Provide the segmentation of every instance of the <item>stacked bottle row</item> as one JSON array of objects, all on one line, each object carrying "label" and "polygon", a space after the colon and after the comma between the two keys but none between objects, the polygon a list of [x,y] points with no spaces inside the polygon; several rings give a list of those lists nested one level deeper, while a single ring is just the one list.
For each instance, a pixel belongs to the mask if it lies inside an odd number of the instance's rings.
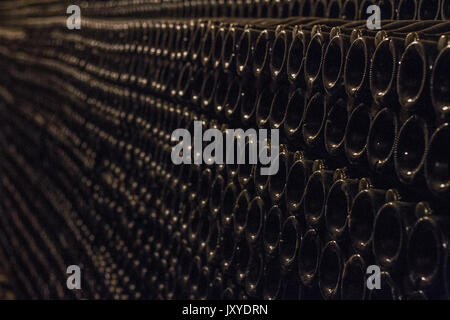
[{"label": "stacked bottle row", "polygon": [[[221,119],[237,127],[281,128],[283,141],[325,157],[333,157],[336,161],[362,168],[368,167],[375,173],[389,174],[394,172],[401,183],[414,189],[428,185],[428,189],[445,200],[449,194],[450,176],[443,168],[449,165],[445,145],[449,135],[448,118],[448,102],[446,69],[450,62],[448,40],[439,34],[446,33],[450,25],[440,22],[386,22],[384,31],[372,32],[362,29],[359,23],[347,23],[342,20],[325,20],[304,18],[284,25],[266,22],[261,25],[241,27],[240,23],[199,21],[136,23],[115,26],[121,36],[113,43],[78,36],[70,38],[59,32],[52,33],[58,41],[66,41],[67,51],[74,49],[77,40],[97,54],[88,56],[89,67],[95,63],[103,64],[89,71],[108,81],[117,81],[132,88],[137,87],[179,103],[188,104],[198,112]],[[96,31],[101,40],[109,37],[106,23],[103,31]],[[96,26],[88,24],[85,28],[87,34],[91,34]]]},{"label": "stacked bottle row", "polygon": [[[377,34],[354,30],[344,21],[304,19],[277,26],[268,21],[246,27],[227,21],[162,21],[121,23],[86,20],[80,33],[69,35],[55,22],[11,33],[0,39],[0,79],[2,167],[7,200],[2,203],[2,227],[6,232],[0,240],[4,254],[13,257],[19,295],[30,297],[65,297],[72,292],[65,289],[65,264],[81,264],[89,287],[76,295],[91,298],[265,298],[270,299],[443,298],[449,296],[448,235],[448,179],[444,169],[450,158],[444,153],[448,134],[445,107],[445,88],[446,42],[438,34],[448,26],[437,21],[425,24],[391,22],[392,31]],[[173,165],[171,134],[177,128],[193,129],[193,120],[201,120],[205,128],[278,128],[282,131],[278,174],[261,177],[258,165]],[[369,291],[366,285],[366,267],[375,263],[383,269],[381,290]],[[375,62],[378,51],[384,63],[391,54],[393,72]],[[442,97],[434,100],[435,112],[426,109],[431,95]],[[421,61],[425,64],[423,74],[410,71]],[[430,189],[442,199],[427,194],[423,181],[426,177]],[[406,188],[390,175],[393,169],[402,183],[414,185]],[[443,86],[428,90],[430,81]],[[431,200],[435,210],[420,200]],[[372,171],[365,170],[365,156]],[[428,132],[435,132],[428,141]]]},{"label": "stacked bottle row", "polygon": [[372,5],[379,5],[382,19],[388,19],[411,20],[416,19],[421,20],[448,19],[450,7],[448,0],[313,0],[194,0],[192,1],[164,1],[160,3],[146,3],[138,4],[125,1],[118,5],[116,0],[111,4],[100,2],[89,4],[88,13],[93,15],[110,16],[119,16],[124,15],[162,17],[205,17],[274,18],[301,17],[315,17],[340,18],[354,20],[366,20],[373,12],[368,13],[366,9]]},{"label": "stacked bottle row", "polygon": [[[258,166],[239,166],[234,170],[222,167],[176,166],[169,161],[171,145],[159,139],[171,133],[173,123],[188,123],[197,117],[191,112],[180,112],[168,103],[157,100],[145,106],[153,125],[159,118],[165,125],[152,129],[156,138],[144,143],[150,154],[129,147],[123,156],[104,160],[103,169],[94,173],[104,178],[91,187],[88,177],[81,175],[82,186],[77,186],[79,171],[89,169],[89,164],[78,167],[75,163],[78,150],[71,148],[65,154],[60,142],[47,138],[44,143],[47,153],[60,155],[62,160],[49,158],[46,172],[36,172],[33,160],[48,161],[37,157],[36,143],[31,140],[42,135],[34,130],[37,114],[32,114],[33,108],[20,107],[23,111],[18,115],[5,107],[2,114],[8,135],[2,140],[3,148],[10,144],[8,156],[1,159],[6,173],[5,186],[12,199],[30,193],[37,210],[34,214],[54,213],[70,220],[70,206],[39,207],[41,197],[37,190],[52,192],[54,186],[63,184],[68,188],[62,192],[74,198],[67,200],[81,213],[83,200],[92,201],[89,215],[77,218],[81,229],[93,247],[93,252],[86,250],[86,255],[95,262],[106,249],[111,257],[111,266],[119,266],[118,270],[102,271],[87,264],[84,270],[94,277],[90,280],[131,277],[127,283],[109,287],[112,298],[285,298],[342,298],[346,299],[379,298],[442,298],[448,287],[448,267],[446,246],[448,233],[446,216],[432,213],[427,204],[402,201],[394,190],[383,190],[372,187],[367,179],[349,178],[344,170],[327,170],[322,162],[305,159],[299,151],[293,154],[281,146],[279,173],[275,176],[259,176]],[[32,100],[37,86],[43,89],[32,72],[25,77],[18,78],[27,89],[20,89],[16,94],[44,109],[49,107],[46,97],[36,103]],[[367,291],[365,267],[375,263],[382,266],[382,291]],[[21,188],[44,173],[50,177],[26,192],[15,192],[14,182]],[[63,125],[68,119],[53,119],[58,130],[49,133],[60,139],[63,133],[70,137],[70,128]],[[54,220],[45,232],[51,234],[57,230],[67,239],[71,234],[63,223],[56,226]],[[19,198],[15,208],[6,201],[5,213],[19,211],[32,221]],[[49,173],[59,164],[67,176]],[[106,297],[108,292],[94,291],[93,297]],[[49,259],[54,259],[58,248],[50,251]],[[67,249],[72,254],[76,245],[73,241]],[[19,146],[28,151],[26,155],[18,154]],[[135,170],[143,176],[139,178],[126,169]],[[19,220],[12,218],[12,226],[21,225]],[[51,270],[54,262],[50,260],[45,270]],[[137,180],[126,178],[126,173],[136,176]],[[19,229],[21,234],[27,234],[28,229]],[[78,187],[85,196],[79,198]],[[52,113],[38,112],[49,117]],[[58,286],[57,278],[51,285]],[[119,221],[111,218],[114,213]],[[41,266],[39,261],[32,266]],[[68,255],[72,259],[80,258]]]},{"label": "stacked bottle row", "polygon": [[[182,17],[187,18],[217,18],[221,17],[244,18],[272,18],[307,17],[340,18],[350,20],[365,20],[375,12],[366,10],[372,5],[377,5],[380,9],[381,19],[414,20],[447,20],[450,16],[450,2],[446,0],[189,0],[185,1],[171,0],[144,0],[140,1],[130,0],[114,0],[112,1],[93,1],[78,4],[84,17],[109,17],[164,18]],[[19,5],[14,1],[6,1],[1,7],[5,18],[8,19],[28,17],[57,16],[63,15],[71,2],[65,1],[48,1],[44,4],[40,2],[35,3],[29,2]]]}]

